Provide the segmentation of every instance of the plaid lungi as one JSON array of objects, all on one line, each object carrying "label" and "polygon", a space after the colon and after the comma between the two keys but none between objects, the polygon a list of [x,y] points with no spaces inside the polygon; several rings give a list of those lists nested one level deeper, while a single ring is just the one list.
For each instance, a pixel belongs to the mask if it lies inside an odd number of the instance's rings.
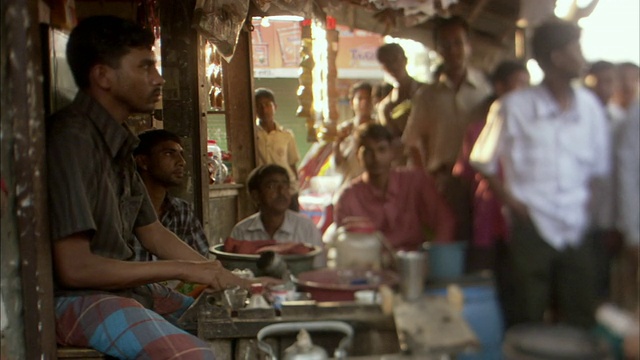
[{"label": "plaid lungi", "polygon": [[193,303],[194,299],[183,295],[163,286],[151,284],[146,286],[153,297],[152,309],[147,309],[134,299],[106,293],[75,296],[61,296],[55,298],[56,331],[57,341],[61,345],[93,348],[107,355],[121,359],[171,359],[175,360],[190,359],[215,359],[213,352],[206,343],[172,324]]}]

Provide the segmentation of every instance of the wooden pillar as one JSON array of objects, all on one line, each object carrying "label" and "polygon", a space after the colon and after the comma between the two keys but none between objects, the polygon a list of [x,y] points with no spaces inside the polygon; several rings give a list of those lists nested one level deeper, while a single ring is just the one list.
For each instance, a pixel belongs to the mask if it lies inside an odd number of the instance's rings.
[{"label": "wooden pillar", "polygon": [[3,299],[7,308],[8,327],[5,331],[5,342],[8,358],[43,359],[55,359],[55,336],[51,247],[49,239],[45,177],[45,135],[42,87],[42,75],[38,18],[38,1],[5,0],[1,5],[1,41],[2,45],[1,112],[0,142],[1,146],[1,173],[8,186],[8,200],[2,212],[2,263]]},{"label": "wooden pillar", "polygon": [[163,128],[181,136],[185,153],[187,176],[187,182],[184,187],[174,192],[173,194],[193,203],[197,217],[203,222],[203,226],[207,229],[209,188],[206,161],[206,114],[204,105],[205,97],[203,93],[204,81],[204,61],[202,41],[198,33],[191,26],[195,4],[194,0],[175,1],[161,0],[159,4],[159,14],[161,26],[161,42],[162,74],[166,82],[163,91]]},{"label": "wooden pillar", "polygon": [[[251,34],[243,29],[240,33],[238,43],[233,57],[230,62],[223,61],[223,73],[225,85],[224,97],[225,101],[227,137],[228,146],[233,158],[233,177],[237,183],[246,185],[247,176],[256,165],[256,155],[254,127],[255,122],[253,88],[253,70],[251,44]],[[241,190],[238,199],[238,218],[242,219],[256,212],[256,208],[246,190]]]}]

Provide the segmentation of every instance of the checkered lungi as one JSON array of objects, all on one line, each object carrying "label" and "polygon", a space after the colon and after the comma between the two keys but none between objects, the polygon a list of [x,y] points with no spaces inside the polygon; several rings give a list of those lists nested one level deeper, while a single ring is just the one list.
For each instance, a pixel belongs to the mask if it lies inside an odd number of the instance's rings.
[{"label": "checkered lungi", "polygon": [[146,286],[153,298],[152,310],[146,308],[134,299],[106,293],[76,296],[61,296],[55,298],[56,334],[58,343],[66,346],[91,347],[107,355],[121,359],[171,359],[175,360],[190,359],[215,359],[214,354],[205,342],[173,325],[182,313],[193,303],[194,299],[157,284],[151,284]]}]

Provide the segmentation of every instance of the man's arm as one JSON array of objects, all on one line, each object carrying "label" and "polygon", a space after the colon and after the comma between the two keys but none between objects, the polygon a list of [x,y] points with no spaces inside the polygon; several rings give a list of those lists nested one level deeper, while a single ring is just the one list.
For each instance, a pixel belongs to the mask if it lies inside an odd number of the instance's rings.
[{"label": "man's arm", "polygon": [[449,242],[454,241],[455,228],[456,222],[454,214],[451,208],[437,190],[435,180],[431,177],[425,174],[422,169],[418,169],[422,173],[420,177],[422,183],[420,186],[423,206],[422,207],[425,217],[426,225],[435,230],[435,241]]},{"label": "man's arm", "polygon": [[499,175],[499,164],[498,160],[500,152],[503,146],[505,127],[505,115],[500,101],[496,101],[491,107],[487,116],[487,121],[471,151],[469,158],[470,165],[480,173],[487,181],[491,189],[504,205],[512,211],[514,215],[522,219],[529,219],[529,214],[528,207],[512,195],[505,186]]},{"label": "man's arm", "polygon": [[57,279],[62,286],[69,288],[108,290],[124,289],[155,282],[174,279],[207,285],[215,289],[221,289],[234,284],[248,286],[248,284],[240,283],[237,280],[245,281],[238,278],[223,268],[218,261],[201,261],[204,259],[192,249],[192,258],[199,260],[142,262],[130,261],[124,261],[103,257],[92,253],[90,249],[90,233],[77,233],[55,241],[53,245],[53,258]]}]

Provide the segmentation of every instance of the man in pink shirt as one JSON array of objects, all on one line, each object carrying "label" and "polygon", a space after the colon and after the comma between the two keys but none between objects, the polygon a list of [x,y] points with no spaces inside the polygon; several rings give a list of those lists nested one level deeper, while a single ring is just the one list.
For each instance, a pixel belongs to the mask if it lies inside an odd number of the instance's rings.
[{"label": "man in pink shirt", "polygon": [[422,169],[392,169],[392,162],[394,155],[391,143],[393,138],[388,129],[378,124],[368,124],[358,129],[358,158],[365,169],[364,174],[354,179],[341,195],[336,205],[335,222],[341,227],[353,217],[366,217],[380,231],[384,234],[389,244],[396,250],[417,250],[427,238],[426,234],[430,231],[434,233],[433,241],[453,241],[455,226],[455,221],[451,210],[437,191],[433,179],[427,176]]}]

